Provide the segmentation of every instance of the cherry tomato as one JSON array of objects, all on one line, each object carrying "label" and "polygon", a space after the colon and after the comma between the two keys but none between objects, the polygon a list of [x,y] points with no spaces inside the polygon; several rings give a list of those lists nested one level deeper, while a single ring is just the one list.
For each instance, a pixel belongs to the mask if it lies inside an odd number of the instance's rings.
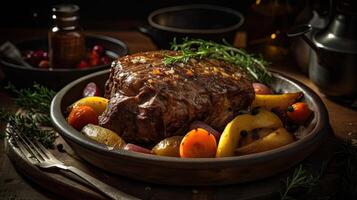
[{"label": "cherry tomato", "polygon": [[93,124],[97,125],[98,123],[98,116],[94,109],[88,106],[77,106],[73,108],[69,115],[67,119],[67,122],[74,128],[79,131],[86,125],[89,124]]},{"label": "cherry tomato", "polygon": [[312,113],[312,111],[305,102],[298,102],[288,107],[287,111],[287,115],[290,121],[297,124],[304,124],[308,118],[309,118]]},{"label": "cherry tomato", "polygon": [[273,94],[273,91],[267,86],[261,83],[253,83],[253,87],[256,94]]}]

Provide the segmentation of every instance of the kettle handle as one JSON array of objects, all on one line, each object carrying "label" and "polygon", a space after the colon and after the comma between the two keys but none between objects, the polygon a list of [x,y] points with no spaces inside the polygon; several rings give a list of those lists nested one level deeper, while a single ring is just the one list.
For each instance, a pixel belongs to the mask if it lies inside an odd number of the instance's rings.
[{"label": "kettle handle", "polygon": [[287,36],[290,37],[302,37],[303,40],[312,48],[317,52],[318,48],[305,34],[311,31],[312,30],[312,26],[309,24],[304,24],[302,25],[296,26],[292,28],[287,32]]}]

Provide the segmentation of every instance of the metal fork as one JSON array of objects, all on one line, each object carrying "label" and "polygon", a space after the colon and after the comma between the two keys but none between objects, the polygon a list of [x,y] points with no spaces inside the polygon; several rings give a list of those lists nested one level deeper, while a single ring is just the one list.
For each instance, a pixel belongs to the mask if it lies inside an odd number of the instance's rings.
[{"label": "metal fork", "polygon": [[13,139],[17,144],[20,150],[27,159],[33,164],[41,168],[47,169],[52,168],[60,169],[71,172],[86,181],[90,185],[95,188],[106,196],[112,199],[117,200],[138,200],[138,198],[132,196],[122,192],[112,187],[82,171],[79,169],[72,166],[68,166],[53,156],[52,153],[47,150],[42,144],[37,141],[32,141],[27,138],[24,134],[10,131]]}]

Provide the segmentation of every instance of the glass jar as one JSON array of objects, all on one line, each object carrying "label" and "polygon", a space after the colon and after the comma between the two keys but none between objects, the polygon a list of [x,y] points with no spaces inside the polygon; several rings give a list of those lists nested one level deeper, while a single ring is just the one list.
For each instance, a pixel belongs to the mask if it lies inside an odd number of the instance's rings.
[{"label": "glass jar", "polygon": [[85,39],[83,34],[82,29],[79,25],[79,8],[77,5],[69,4],[55,5],[52,10],[53,14],[52,17],[54,25],[49,32],[49,50],[50,68],[73,68],[84,58],[85,54]]}]

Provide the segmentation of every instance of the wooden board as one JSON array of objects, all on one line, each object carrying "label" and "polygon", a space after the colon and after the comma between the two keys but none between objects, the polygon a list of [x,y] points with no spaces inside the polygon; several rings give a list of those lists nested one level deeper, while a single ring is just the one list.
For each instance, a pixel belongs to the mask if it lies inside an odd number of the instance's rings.
[{"label": "wooden board", "polygon": [[[106,172],[91,165],[78,157],[60,136],[56,141],[56,144],[62,144],[65,151],[60,152],[57,148],[51,152],[60,160],[66,164],[74,166],[111,185],[122,191],[142,199],[197,199],[202,200],[217,199],[238,199],[247,200],[272,198],[279,193],[281,185],[281,180],[286,176],[288,172],[269,178],[253,182],[234,185],[207,187],[180,187],[152,184],[133,180]],[[89,187],[85,183],[78,181],[73,175],[71,179],[65,176],[61,172],[55,171],[44,171],[32,165],[24,158],[19,150],[7,140],[5,140],[6,151],[9,157],[18,171],[33,182],[50,191],[69,199],[106,199],[101,194]],[[316,152],[303,162],[319,170],[323,161],[329,158],[333,151],[333,145],[335,138],[330,134],[323,142]],[[145,170],[145,165],[142,169]]]}]

